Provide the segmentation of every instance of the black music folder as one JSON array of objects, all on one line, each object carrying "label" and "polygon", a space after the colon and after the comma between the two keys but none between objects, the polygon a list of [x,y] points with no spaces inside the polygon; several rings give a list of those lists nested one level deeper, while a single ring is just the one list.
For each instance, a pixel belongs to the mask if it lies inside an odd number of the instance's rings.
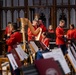
[{"label": "black music folder", "polygon": [[31,41],[29,42],[34,42],[38,48],[42,48],[40,49],[45,50],[49,48],[45,46],[47,45],[45,45],[40,41]]}]

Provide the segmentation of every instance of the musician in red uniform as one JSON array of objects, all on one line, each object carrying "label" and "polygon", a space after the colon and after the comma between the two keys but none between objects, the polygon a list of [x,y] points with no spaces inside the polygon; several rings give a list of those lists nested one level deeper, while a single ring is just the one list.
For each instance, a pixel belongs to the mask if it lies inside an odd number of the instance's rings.
[{"label": "musician in red uniform", "polygon": [[54,33],[54,31],[52,25],[49,25],[48,33],[49,32],[50,33]]},{"label": "musician in red uniform", "polygon": [[[10,26],[10,31],[11,29],[12,33],[8,38],[6,41],[6,42],[8,46],[8,53],[11,53],[12,48],[13,50],[13,45],[20,43],[22,39],[22,37],[21,33],[16,30],[17,28],[17,26],[14,22],[14,24]],[[20,70],[18,69],[17,68],[14,72],[10,63],[11,74],[14,75],[20,75]]]},{"label": "musician in red uniform", "polygon": [[63,20],[61,20],[59,25],[56,29],[56,45],[58,45],[61,49],[64,55],[67,53],[67,47],[65,42],[65,38],[66,36],[64,34],[64,29],[63,28],[65,24],[65,21]]},{"label": "musician in red uniform", "polygon": [[74,36],[73,36],[75,43],[76,41],[76,29],[74,29]]},{"label": "musician in red uniform", "polygon": [[6,36],[9,36],[11,34],[10,27],[12,24],[11,22],[8,22],[8,24],[6,28],[5,29],[3,41],[4,40],[8,37]]},{"label": "musician in red uniform", "polygon": [[74,37],[75,30],[74,29],[74,24],[72,24],[71,23],[70,28],[67,32],[67,36],[68,40],[72,40]]},{"label": "musician in red uniform", "polygon": [[49,41],[50,41],[48,37],[47,36],[48,33],[47,32],[43,32],[41,37],[41,41],[48,49],[44,50],[38,50],[36,59],[38,60],[43,58],[42,53],[48,52],[49,51],[48,48],[49,50],[48,46],[49,48]]},{"label": "musician in red uniform", "polygon": [[[33,40],[34,40],[36,35],[34,35],[31,31],[29,27],[28,29],[28,41]],[[33,25],[35,31],[37,28],[37,24],[38,24],[36,20],[33,20],[32,26]]]},{"label": "musician in red uniform", "polygon": [[42,32],[46,32],[47,30],[41,19],[39,19],[38,22],[38,24],[39,22],[38,27],[41,27],[42,28]]},{"label": "musician in red uniform", "polygon": [[14,45],[21,42],[22,40],[22,36],[20,32],[16,31],[15,27],[16,29],[16,24],[12,24],[14,25],[10,26],[10,31],[11,29],[12,33],[6,41],[6,42],[8,46],[8,52],[9,52],[13,49],[13,45]]},{"label": "musician in red uniform", "polygon": [[[8,24],[6,28],[5,29],[3,40],[3,41],[7,41],[5,40],[7,39],[10,34],[11,36],[12,31],[11,33],[10,26],[13,24],[10,22],[8,22]],[[5,50],[7,53],[8,48],[7,44],[6,46],[5,44]]]},{"label": "musician in red uniform", "polygon": [[47,32],[43,32],[41,38],[41,42],[48,47],[49,47],[49,38],[47,38]]},{"label": "musician in red uniform", "polygon": [[10,22],[8,22],[8,24],[5,30],[5,34],[11,33],[9,28],[12,23]]},{"label": "musician in red uniform", "polygon": [[52,25],[49,25],[48,32],[48,38],[50,38],[50,42],[51,41],[55,40],[55,33],[53,29]]}]

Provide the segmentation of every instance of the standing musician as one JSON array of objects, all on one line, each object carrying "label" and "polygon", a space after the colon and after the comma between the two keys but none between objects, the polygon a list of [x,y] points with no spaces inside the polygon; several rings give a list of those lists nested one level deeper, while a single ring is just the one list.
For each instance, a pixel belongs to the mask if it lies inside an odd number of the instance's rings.
[{"label": "standing musician", "polygon": [[[10,31],[11,29],[12,33],[6,40],[6,42],[8,46],[8,53],[11,53],[12,48],[13,50],[13,45],[20,43],[22,39],[22,37],[21,33],[17,31],[17,26],[15,22],[14,25],[13,23],[10,27]],[[14,72],[11,65],[10,64],[11,73],[12,75],[16,74],[14,75],[20,75],[20,72],[18,68],[16,71],[15,70]]]},{"label": "standing musician", "polygon": [[60,20],[59,26],[56,28],[56,45],[58,45],[61,49],[64,55],[67,53],[67,47],[65,41],[66,36],[64,34],[64,29],[63,28],[65,24],[65,21],[64,20]]},{"label": "standing musician", "polygon": [[67,39],[71,41],[74,37],[75,30],[74,29],[74,24],[70,24],[70,28],[67,32]]},{"label": "standing musician", "polygon": [[76,27],[74,30],[74,34],[73,39],[74,37],[74,41],[76,44]]}]

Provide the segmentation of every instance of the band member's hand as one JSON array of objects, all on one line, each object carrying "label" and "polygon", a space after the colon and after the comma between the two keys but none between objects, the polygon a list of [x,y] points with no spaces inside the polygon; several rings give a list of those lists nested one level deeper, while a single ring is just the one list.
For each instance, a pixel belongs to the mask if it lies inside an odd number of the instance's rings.
[{"label": "band member's hand", "polygon": [[10,34],[7,34],[7,36],[10,36]]},{"label": "band member's hand", "polygon": [[68,42],[69,43],[71,43],[70,39]]},{"label": "band member's hand", "polygon": [[3,38],[3,42],[4,41],[7,39]]},{"label": "band member's hand", "polygon": [[26,25],[29,21],[26,17],[25,19]]},{"label": "band member's hand", "polygon": [[67,35],[64,35],[64,38],[67,38]]},{"label": "band member's hand", "polygon": [[42,28],[40,28],[40,32],[42,32]]},{"label": "band member's hand", "polygon": [[31,21],[29,19],[25,18],[25,25],[29,25],[27,24],[32,25]]},{"label": "band member's hand", "polygon": [[29,21],[27,18],[20,18],[22,26],[23,25],[27,25]]}]

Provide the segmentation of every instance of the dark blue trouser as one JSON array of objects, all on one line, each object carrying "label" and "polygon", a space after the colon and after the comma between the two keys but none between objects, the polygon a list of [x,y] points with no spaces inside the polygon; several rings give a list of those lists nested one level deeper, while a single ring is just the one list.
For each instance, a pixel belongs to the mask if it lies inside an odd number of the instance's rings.
[{"label": "dark blue trouser", "polygon": [[43,58],[42,53],[48,52],[50,50],[41,50],[43,51],[38,50],[37,54],[36,52],[37,56],[36,54],[36,60],[42,59]]},{"label": "dark blue trouser", "polygon": [[64,43],[64,45],[59,45],[59,46],[61,49],[64,55],[67,54],[67,47]]}]

